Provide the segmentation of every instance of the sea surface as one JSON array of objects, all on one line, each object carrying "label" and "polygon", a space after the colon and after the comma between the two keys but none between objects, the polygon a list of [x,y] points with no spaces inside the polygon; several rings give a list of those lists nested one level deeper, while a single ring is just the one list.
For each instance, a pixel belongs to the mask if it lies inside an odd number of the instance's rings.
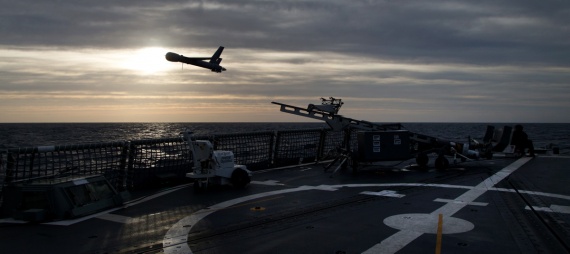
[{"label": "sea surface", "polygon": [[[194,135],[205,135],[287,130],[325,128],[329,127],[324,123],[282,123],[277,123],[0,123],[0,149],[19,147],[97,143],[179,137],[180,132],[186,130],[194,131]],[[401,123],[406,130],[451,141],[467,142],[468,136],[479,141],[483,138],[487,125],[492,125],[496,128],[501,128],[506,125],[515,126],[511,123]],[[524,123],[524,128],[530,138],[534,141],[535,147],[546,147],[552,144],[562,149],[570,149],[570,123]]]}]

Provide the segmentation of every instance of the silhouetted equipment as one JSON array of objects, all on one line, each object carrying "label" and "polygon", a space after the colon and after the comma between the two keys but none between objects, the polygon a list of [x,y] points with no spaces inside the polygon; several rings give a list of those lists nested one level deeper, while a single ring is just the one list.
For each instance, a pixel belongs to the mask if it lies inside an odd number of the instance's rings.
[{"label": "silhouetted equipment", "polygon": [[220,57],[224,47],[220,46],[216,52],[214,53],[212,57],[187,57],[172,52],[168,52],[165,56],[166,60],[173,62],[180,62],[205,68],[209,69],[213,72],[221,73],[222,71],[226,71],[225,67],[220,66],[222,59]]},{"label": "silhouetted equipment", "polygon": [[79,217],[116,207],[121,206],[129,196],[128,192],[118,192],[112,187],[104,176],[100,175],[93,176],[38,179],[33,181],[20,183],[4,187],[4,203],[2,206],[4,215],[11,216],[16,219],[37,222],[52,220],[59,220]]},{"label": "silhouetted equipment", "polygon": [[[382,124],[349,118],[338,114],[340,107],[344,104],[341,99],[331,97],[327,99],[321,98],[321,105],[309,104],[307,108],[293,106],[276,102],[271,102],[280,106],[280,111],[296,115],[324,121],[335,131],[347,131],[342,145],[337,148],[339,156],[327,168],[339,160],[340,164],[332,174],[347,162],[356,170],[359,163],[368,163],[378,161],[387,161],[404,160],[416,157],[417,164],[424,169],[429,161],[428,154],[433,153],[438,155],[433,165],[438,169],[444,169],[449,166],[449,162],[445,155],[453,156],[454,162],[458,158],[464,161],[472,159],[477,159],[481,156],[488,158],[492,157],[491,144],[480,144],[469,137],[466,143],[448,141],[433,137],[408,131],[399,123],[387,124]],[[357,129],[361,131],[357,133],[358,146],[353,148],[350,144],[350,129]]]},{"label": "silhouetted equipment", "polygon": [[494,146],[493,151],[502,151],[509,146],[512,135],[512,127],[508,126],[503,126],[505,127],[501,130],[497,130],[498,139],[497,137],[497,139],[498,143]]},{"label": "silhouetted equipment", "polygon": [[405,160],[410,158],[410,133],[406,130],[390,130],[388,131],[363,131],[357,132],[358,145],[359,149],[359,156],[360,160],[365,161],[399,160]]},{"label": "silhouetted equipment", "polygon": [[207,140],[196,140],[192,138],[192,131],[185,131],[180,134],[187,143],[192,155],[194,167],[192,172],[185,175],[194,180],[194,190],[201,191],[207,189],[210,184],[223,185],[230,184],[237,188],[242,188],[250,183],[252,174],[245,165],[240,165],[234,164],[234,154],[232,151],[214,150],[213,144]]}]

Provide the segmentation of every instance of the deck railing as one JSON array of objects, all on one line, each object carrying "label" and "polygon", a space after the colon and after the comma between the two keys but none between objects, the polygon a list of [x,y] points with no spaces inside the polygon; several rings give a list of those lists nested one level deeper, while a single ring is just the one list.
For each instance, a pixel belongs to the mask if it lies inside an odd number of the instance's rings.
[{"label": "deck railing", "polygon": [[[189,151],[187,144],[180,136],[176,138],[138,140],[108,143],[17,148],[10,148],[0,152],[0,187],[10,184],[25,182],[37,179],[54,179],[76,175],[83,176],[99,174],[104,175],[118,191],[148,188],[161,183],[164,179],[184,181],[185,174],[192,171],[192,155]],[[211,135],[194,137],[198,140],[210,140],[216,150],[229,150],[234,153],[235,163],[245,165],[252,171],[319,161],[330,159],[330,151],[346,140],[344,132],[336,132],[329,129],[304,129],[296,130]]]}]

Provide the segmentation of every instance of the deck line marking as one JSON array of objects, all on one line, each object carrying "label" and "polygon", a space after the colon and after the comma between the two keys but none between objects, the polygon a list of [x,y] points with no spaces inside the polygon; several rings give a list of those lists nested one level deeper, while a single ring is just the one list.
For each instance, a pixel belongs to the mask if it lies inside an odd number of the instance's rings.
[{"label": "deck line marking", "polygon": [[148,196],[130,202],[126,202],[124,206],[123,205],[124,208],[132,206],[151,200],[156,198],[170,193],[186,187],[191,186],[191,184],[186,184],[178,186],[177,186],[167,190]]},{"label": "deck line marking", "polygon": [[492,188],[489,190],[502,191],[506,192],[510,192],[517,193],[515,192],[533,195],[549,197],[554,198],[558,198],[563,199],[570,200],[570,196],[566,195],[559,194],[553,193],[540,192],[534,191],[523,190],[519,190],[500,188]]},{"label": "deck line marking", "polygon": [[379,192],[365,191],[364,191],[359,194],[370,195],[380,196],[393,197],[400,198],[406,196],[403,194],[399,194],[395,191],[389,190],[384,190]]},{"label": "deck line marking", "polygon": [[450,203],[448,202],[456,203],[460,203],[458,204],[465,203],[468,205],[483,206],[487,206],[488,204],[489,203],[481,202],[466,202],[458,200],[445,199],[437,198],[433,201],[436,202],[443,202]]},{"label": "deck line marking", "polygon": [[570,206],[553,205],[550,206],[550,208],[554,211],[552,212],[556,212],[570,214]]},{"label": "deck line marking", "polygon": [[249,183],[254,184],[262,185],[277,186],[282,186],[286,185],[278,182],[280,181],[274,180],[267,180],[265,181],[252,181]]},{"label": "deck line marking", "polygon": [[[461,203],[448,203],[431,213],[431,215],[440,214],[447,217],[450,217],[457,212],[466,206],[468,202],[472,202],[491,188],[496,184],[508,176],[531,159],[530,157],[523,157],[514,162],[496,173],[483,181],[472,189],[459,196],[456,200],[464,201]],[[389,237],[362,253],[370,254],[381,253],[385,254],[390,253],[395,253],[422,235],[424,233],[413,233],[409,230],[400,230],[400,231]],[[397,244],[394,244],[389,241],[397,241]]]},{"label": "deck line marking", "polygon": [[[546,207],[532,206],[532,210],[539,211],[547,212],[558,213],[570,214],[570,206],[554,205],[549,206],[551,207]],[[525,210],[531,210],[531,207],[527,206],[526,205]]]},{"label": "deck line marking", "polygon": [[318,186],[314,186],[313,189],[327,191],[338,191],[336,190],[340,189],[334,186],[324,185],[320,185]]},{"label": "deck line marking", "polygon": [[103,214],[96,217],[95,218],[111,221],[125,224],[139,221],[141,219],[133,218],[129,217],[115,214],[107,213],[105,214]]},{"label": "deck line marking", "polygon": [[101,216],[121,209],[125,207],[123,206],[124,207],[119,207],[104,211],[75,219],[66,220],[58,221],[43,223],[41,224],[50,225],[65,226],[69,226],[83,221]]},{"label": "deck line marking", "polygon": [[441,254],[442,235],[443,218],[443,214],[440,213],[438,216],[438,225],[437,230],[436,245],[435,254]]},{"label": "deck line marking", "polygon": [[532,206],[532,210],[531,207],[527,206],[525,206],[525,210],[531,210],[547,212],[553,212],[551,208],[547,207],[544,207]]},{"label": "deck line marking", "polygon": [[[442,188],[465,189],[470,190],[478,188],[477,186],[464,186],[460,185],[440,184],[409,183],[383,183],[379,184],[373,183],[371,184],[353,184],[331,185],[327,185],[330,189],[346,187],[399,187],[403,186],[418,187],[437,187]],[[523,193],[533,195],[570,200],[570,196],[561,194],[541,192],[524,190],[518,190],[519,193]],[[511,189],[491,187],[491,188],[485,187],[487,188],[481,188],[483,190],[490,191],[497,191],[515,193],[517,192],[517,190]]]},{"label": "deck line marking", "polygon": [[18,224],[22,224],[29,223],[28,221],[13,219],[15,218],[3,218],[5,219],[0,219],[0,223],[7,223]]}]

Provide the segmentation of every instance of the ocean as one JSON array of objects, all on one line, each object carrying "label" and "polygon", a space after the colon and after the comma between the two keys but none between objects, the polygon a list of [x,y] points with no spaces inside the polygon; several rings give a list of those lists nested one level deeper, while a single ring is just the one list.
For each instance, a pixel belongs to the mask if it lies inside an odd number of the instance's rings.
[{"label": "ocean", "polygon": [[[97,143],[178,137],[181,131],[190,130],[196,135],[223,134],[304,129],[328,128],[327,124],[318,122],[310,123],[289,123],[274,122],[270,123],[0,123],[0,149],[19,147]],[[402,123],[405,129],[418,133],[452,141],[466,142],[468,137],[482,141],[487,125],[492,125],[496,128],[500,128],[506,125],[515,126],[511,123]],[[537,147],[546,147],[552,144],[562,149],[570,149],[570,123],[523,123],[524,129]]]}]

